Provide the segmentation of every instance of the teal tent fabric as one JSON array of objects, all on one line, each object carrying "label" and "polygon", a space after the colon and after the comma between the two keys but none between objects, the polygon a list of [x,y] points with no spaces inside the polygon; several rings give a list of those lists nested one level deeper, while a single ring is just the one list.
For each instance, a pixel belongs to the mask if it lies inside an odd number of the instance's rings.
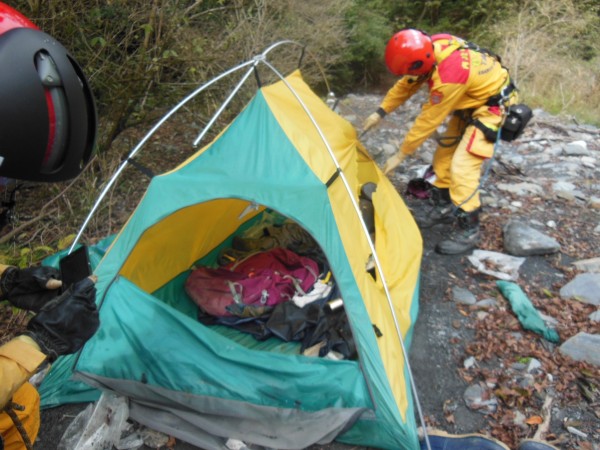
[{"label": "teal tent fabric", "polygon": [[[99,389],[106,389],[128,397],[133,418],[164,432],[175,433],[185,427],[185,436],[192,439],[204,431],[222,437],[237,433],[268,440],[272,448],[303,448],[299,440],[286,441],[287,431],[298,440],[314,432],[325,443],[334,439],[348,444],[391,449],[415,450],[419,447],[408,371],[398,347],[384,356],[406,381],[406,391],[400,399],[408,402],[401,414],[380,351],[380,346],[365,304],[365,299],[386,310],[385,299],[378,303],[382,288],[363,268],[370,255],[352,252],[356,246],[340,230],[340,222],[356,224],[359,216],[348,204],[348,217],[333,212],[345,204],[338,194],[333,202],[329,194],[342,183],[332,164],[330,181],[319,178],[291,140],[307,140],[302,129],[295,134],[285,133],[261,90],[245,109],[215,141],[177,169],[154,178],[141,202],[96,268],[101,327],[78,356],[61,358],[42,387],[44,406],[70,401],[93,400]],[[182,290],[189,260],[169,252],[175,242],[184,242],[170,220],[185,211],[193,211],[193,230],[186,235],[203,236],[224,222],[216,222],[222,216],[238,234],[239,213],[226,215],[242,202],[271,209],[302,226],[321,247],[341,292],[359,355],[357,360],[334,361],[297,354],[292,346],[265,342],[257,344],[235,332],[201,325],[195,317],[196,308]],[[214,232],[220,239],[201,252],[181,245],[179,251],[193,261],[202,257],[209,265],[228,238]],[[412,301],[406,314],[414,325],[418,309],[418,285],[406,290]],[[156,277],[151,269],[143,270],[144,264],[155,269],[169,265],[168,278]],[[77,380],[60,385],[72,368]],[[356,150],[355,143],[343,141],[346,149]],[[348,152],[343,156],[354,160],[358,153]],[[408,328],[405,343],[410,344],[412,330]],[[157,241],[165,245],[152,252]],[[142,276],[156,282],[144,284]],[[399,210],[403,205],[388,203]]]}]

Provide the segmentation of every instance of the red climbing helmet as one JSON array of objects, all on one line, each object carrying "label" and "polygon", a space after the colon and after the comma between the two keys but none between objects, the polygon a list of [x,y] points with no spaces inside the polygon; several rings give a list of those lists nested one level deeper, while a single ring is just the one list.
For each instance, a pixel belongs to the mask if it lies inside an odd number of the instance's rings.
[{"label": "red climbing helmet", "polygon": [[413,29],[406,29],[398,32],[390,39],[386,47],[385,56],[385,61],[387,66],[391,73],[398,76],[411,75],[419,76],[429,73],[435,64],[435,60],[432,41],[430,37],[422,31]]},{"label": "red climbing helmet", "polygon": [[96,111],[92,92],[80,67],[62,45],[39,29],[22,14],[0,1],[0,176],[31,181],[62,181],[77,176],[89,161],[94,149],[97,123]]}]

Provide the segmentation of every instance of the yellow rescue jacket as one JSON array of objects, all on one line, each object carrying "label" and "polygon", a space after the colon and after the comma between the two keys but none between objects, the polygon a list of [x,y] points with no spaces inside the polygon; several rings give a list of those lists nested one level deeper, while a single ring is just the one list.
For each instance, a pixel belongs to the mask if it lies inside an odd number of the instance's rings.
[{"label": "yellow rescue jacket", "polygon": [[[40,426],[39,397],[36,389],[26,381],[36,372],[38,368],[46,359],[46,355],[41,352],[38,345],[28,336],[18,336],[0,347],[0,411],[12,400],[22,408],[13,410],[21,422],[31,442],[35,441]],[[6,412],[0,412],[0,435],[3,441],[5,450],[16,450],[25,448],[21,435],[12,420]]]},{"label": "yellow rescue jacket", "polygon": [[432,35],[436,64],[430,75],[418,77],[405,76],[396,82],[383,99],[380,106],[386,113],[392,112],[413,95],[426,83],[429,90],[429,98],[404,140],[400,150],[407,155],[412,154],[443,122],[450,113],[456,110],[476,108],[483,106],[492,97],[498,94],[510,83],[508,71],[495,57],[484,52],[468,48],[466,41],[454,36],[444,34]]}]

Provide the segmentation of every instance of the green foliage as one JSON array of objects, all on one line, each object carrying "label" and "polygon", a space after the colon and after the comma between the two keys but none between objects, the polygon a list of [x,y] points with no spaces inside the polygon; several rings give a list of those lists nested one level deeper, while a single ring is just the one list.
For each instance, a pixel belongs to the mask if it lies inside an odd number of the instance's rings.
[{"label": "green foliage", "polygon": [[473,33],[480,27],[482,23],[492,17],[500,18],[506,12],[514,8],[517,0],[506,0],[502,3],[492,0],[431,0],[409,1],[404,0],[396,2],[390,2],[390,17],[393,17],[393,24],[396,29],[409,28],[416,28],[431,32],[445,32],[467,37],[472,37]]},{"label": "green foliage", "polygon": [[[331,67],[338,66],[347,45],[347,36],[343,18],[352,0],[307,1],[229,0],[195,1],[191,0],[111,0],[100,1],[78,0],[54,0],[50,2],[18,0],[14,6],[66,46],[73,54],[90,80],[97,102],[101,123],[99,145],[100,152],[104,152],[124,129],[145,121],[155,121],[159,109],[171,106],[186,95],[194,88],[235,65],[256,55],[273,43],[286,38],[306,46],[312,57],[311,65],[303,68],[308,81],[322,80]],[[211,91],[200,109],[221,101],[232,87],[224,84]],[[301,48],[279,50],[280,58],[291,68],[297,68]]]},{"label": "green foliage", "polygon": [[533,106],[540,107],[551,113],[572,115],[585,122],[600,125],[600,91],[597,74],[600,68],[600,23],[599,6],[588,1],[562,0],[526,0],[502,23],[491,24],[487,28],[489,38],[509,68],[520,89],[523,99]]},{"label": "green foliage", "polygon": [[40,245],[32,247],[26,246],[20,248],[11,249],[7,248],[0,250],[0,262],[3,264],[24,268],[39,264],[40,261],[49,256],[57,252],[57,249],[44,245]]},{"label": "green foliage", "polygon": [[385,45],[394,31],[389,21],[386,17],[386,12],[380,0],[355,0],[347,12],[345,17],[346,29],[348,36],[348,44],[342,56],[344,62],[330,72],[340,88],[352,89],[358,83],[365,83],[378,79],[378,75],[384,70],[383,58]]}]

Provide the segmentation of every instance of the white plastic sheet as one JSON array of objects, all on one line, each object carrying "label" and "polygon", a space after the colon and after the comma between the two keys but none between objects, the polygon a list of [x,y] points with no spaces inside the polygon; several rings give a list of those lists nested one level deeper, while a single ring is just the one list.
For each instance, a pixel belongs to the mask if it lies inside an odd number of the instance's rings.
[{"label": "white plastic sheet", "polygon": [[96,403],[90,404],[86,409],[79,413],[65,431],[58,445],[57,450],[109,450],[120,441],[121,434],[129,415],[129,408],[126,399],[112,393],[104,392]]},{"label": "white plastic sheet", "polygon": [[518,279],[519,275],[519,269],[525,260],[523,257],[516,257],[496,252],[481,250],[474,250],[472,255],[468,256],[468,259],[479,272],[493,276],[498,279],[508,281],[514,281]]}]

